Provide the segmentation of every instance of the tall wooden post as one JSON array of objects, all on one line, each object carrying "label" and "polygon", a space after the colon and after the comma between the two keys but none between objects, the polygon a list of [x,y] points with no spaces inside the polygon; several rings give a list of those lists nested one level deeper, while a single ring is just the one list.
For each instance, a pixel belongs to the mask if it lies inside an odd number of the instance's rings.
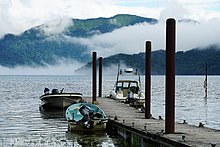
[{"label": "tall wooden post", "polygon": [[97,75],[96,68],[96,63],[97,53],[95,52],[93,52],[93,65],[92,72],[93,70],[92,74],[93,72],[92,77],[93,77],[92,84],[93,82],[92,86],[93,84],[92,89],[92,103],[95,103],[96,101],[96,91],[97,85],[96,81],[97,83],[96,79]]},{"label": "tall wooden post", "polygon": [[99,97],[102,97],[102,60],[103,60],[101,56],[99,59]]},{"label": "tall wooden post", "polygon": [[151,43],[152,42],[148,41],[146,43],[146,51],[145,55],[146,53],[145,60],[146,60],[145,64],[146,62],[145,67],[145,118],[148,119],[151,117],[151,113],[150,111],[151,107],[150,102],[151,104]]},{"label": "tall wooden post", "polygon": [[169,18],[171,19],[167,19],[166,30],[166,95],[165,118],[165,133],[174,133],[175,131],[175,19]]}]

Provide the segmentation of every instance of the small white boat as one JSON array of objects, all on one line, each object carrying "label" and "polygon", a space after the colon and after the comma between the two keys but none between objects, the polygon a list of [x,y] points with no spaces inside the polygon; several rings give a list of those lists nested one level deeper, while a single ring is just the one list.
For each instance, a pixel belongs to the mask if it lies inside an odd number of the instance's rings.
[{"label": "small white boat", "polygon": [[132,106],[137,107],[137,108],[143,106],[145,99],[143,94],[141,90],[141,86],[140,75],[137,71],[133,71],[133,69],[131,68],[127,68],[123,71],[120,69],[118,70],[117,79],[115,84],[113,88],[110,93],[110,97],[116,100],[123,102],[128,103]]},{"label": "small white boat", "polygon": [[49,89],[47,88],[45,88],[44,93],[41,97],[40,95],[41,105],[44,109],[51,108],[57,108],[64,109],[71,105],[72,104],[76,103],[81,102],[83,101],[82,94],[80,93],[65,93],[64,94],[63,89],[59,92],[59,90],[57,89],[53,89],[51,93],[49,93]]},{"label": "small white boat", "polygon": [[68,107],[66,111],[66,119],[68,122],[68,130],[71,131],[102,131],[106,129],[106,124],[108,119],[103,110],[96,105],[88,103],[77,103]]}]

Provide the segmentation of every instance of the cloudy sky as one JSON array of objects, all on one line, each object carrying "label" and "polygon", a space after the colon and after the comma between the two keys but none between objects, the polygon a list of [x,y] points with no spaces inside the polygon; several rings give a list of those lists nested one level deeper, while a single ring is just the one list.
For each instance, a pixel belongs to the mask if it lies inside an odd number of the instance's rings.
[{"label": "cloudy sky", "polygon": [[178,19],[187,18],[193,19],[202,22],[220,18],[220,0],[0,0],[0,15],[1,19],[0,28],[0,34],[9,33],[19,33],[27,29],[32,27],[46,22],[53,19],[64,17],[79,18],[84,19],[89,18],[104,17],[108,17],[112,16],[116,14],[133,14],[145,17],[152,17],[158,19],[164,19],[168,17],[174,17]]},{"label": "cloudy sky", "polygon": [[198,47],[203,47],[212,44],[220,44],[219,33],[220,35],[220,0],[0,0],[0,16],[1,20],[0,27],[0,37],[3,37],[6,33],[19,34],[32,27],[46,23],[51,20],[62,19],[64,23],[60,23],[64,25],[59,27],[63,29],[66,28],[65,25],[68,20],[61,18],[77,18],[82,19],[102,17],[110,17],[119,14],[132,14],[144,17],[158,18],[159,22],[157,25],[151,26],[147,24],[140,24],[115,30],[114,32],[100,35],[96,35],[90,38],[72,38],[73,41],[86,45],[95,50],[98,51],[99,55],[105,57],[119,52],[126,53],[136,53],[144,51],[144,42],[148,40],[152,41],[153,50],[163,49],[165,45],[165,20],[170,17],[177,19],[192,19],[200,22],[200,24],[177,24],[177,51],[183,51]]}]

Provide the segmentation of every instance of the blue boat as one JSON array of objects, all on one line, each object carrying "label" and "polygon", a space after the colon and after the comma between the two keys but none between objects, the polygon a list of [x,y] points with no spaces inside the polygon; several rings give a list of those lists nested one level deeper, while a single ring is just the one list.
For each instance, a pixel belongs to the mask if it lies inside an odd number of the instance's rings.
[{"label": "blue boat", "polygon": [[88,103],[75,103],[77,104],[73,104],[67,108],[66,113],[66,118],[68,122],[68,130],[71,131],[98,131],[105,130],[106,128],[106,124],[108,120],[107,116],[106,115],[103,110],[96,105]]}]

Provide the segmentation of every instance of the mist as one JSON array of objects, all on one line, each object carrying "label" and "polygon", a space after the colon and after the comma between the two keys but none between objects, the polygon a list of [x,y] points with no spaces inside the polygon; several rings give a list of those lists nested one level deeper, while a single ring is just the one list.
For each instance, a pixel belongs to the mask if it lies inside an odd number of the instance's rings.
[{"label": "mist", "polygon": [[[99,56],[106,57],[119,53],[134,54],[145,51],[145,41],[152,41],[152,52],[161,49],[165,49],[166,44],[165,43],[166,23],[160,21],[157,25],[152,25],[145,23],[143,23],[114,30],[113,32],[103,34],[95,35],[89,38],[74,38],[74,43],[78,43],[82,45],[87,46],[91,52],[93,51],[97,51]],[[218,36],[220,33],[220,29],[218,25],[220,22],[218,19],[207,22],[200,23],[190,22],[182,22],[180,23],[176,22],[176,51],[186,51],[195,48],[203,47],[215,44],[219,44],[220,40]]]},{"label": "mist", "polygon": [[[145,41],[152,41],[152,52],[161,49],[165,49],[165,37],[166,29],[165,31],[166,23],[161,21],[155,25],[151,25],[146,23],[142,23],[132,26],[123,27],[119,29],[114,30],[113,32],[101,34],[96,34],[89,38],[79,38],[67,36],[65,37],[66,41],[72,41],[73,43],[77,43],[87,47],[89,52],[91,53],[96,50],[98,57],[108,57],[119,53],[132,54],[136,54],[145,51]],[[219,19],[214,19],[208,22],[197,23],[193,22],[184,22],[180,23],[176,22],[176,51],[186,51],[195,48],[203,48],[210,45],[220,45],[220,41],[218,35],[220,32],[220,28],[218,27]],[[80,63],[66,61],[62,61],[57,65],[48,65],[44,67],[36,67],[38,68],[20,66],[13,68],[0,67],[0,75],[64,75],[70,75],[75,74],[74,71],[79,68],[84,64]],[[117,69],[117,65],[113,65],[113,66],[103,70],[107,74],[114,74]],[[90,74],[91,68],[81,73],[82,74]],[[52,34],[51,28],[46,32]],[[68,21],[64,21],[68,23],[60,23],[63,24],[69,24]]]},{"label": "mist", "polygon": [[[169,8],[174,5],[168,5],[169,7],[163,9],[159,18],[159,23],[153,25],[146,23],[140,23],[132,26],[128,26],[117,29],[111,32],[102,34],[98,33],[88,38],[78,37],[64,36],[65,32],[69,26],[74,25],[74,23],[70,17],[66,17],[55,19],[46,23],[40,27],[43,33],[48,36],[48,39],[54,39],[58,40],[61,38],[56,38],[58,34],[62,34],[64,41],[68,41],[88,47],[87,53],[91,53],[96,50],[98,57],[108,57],[119,53],[132,54],[136,54],[145,51],[145,41],[152,41],[152,51],[160,50],[161,49],[165,49],[166,23],[166,19],[171,17],[176,19],[176,51],[187,51],[194,48],[204,48],[213,44],[220,45],[220,40],[218,36],[220,33],[220,27],[219,29],[220,19],[218,18],[213,18],[206,21],[202,21],[197,23],[193,22],[183,22],[179,23],[178,20],[183,18],[189,12],[181,6],[176,4],[175,7]],[[43,67],[29,67],[19,66],[14,68],[0,67],[0,75],[72,75],[76,69],[80,68],[84,64],[71,61],[72,62],[64,61],[60,61],[60,63],[56,65],[47,65]],[[113,69],[115,65],[106,69],[105,68],[106,73],[112,73]],[[176,9],[181,10],[181,13],[177,13],[175,16]],[[88,70],[82,74],[88,74]]]},{"label": "mist", "polygon": [[[155,25],[151,25],[147,23],[142,23],[131,26],[124,27],[117,29],[112,32],[108,33],[95,35],[89,38],[75,38],[74,41],[78,41],[78,43],[87,46],[91,51],[97,51],[99,56],[106,57],[119,53],[134,54],[145,51],[145,41],[152,41],[152,51],[160,50],[161,49],[165,49],[166,23],[167,18],[174,18],[176,21],[176,51],[185,51],[190,50],[194,48],[203,48],[214,44],[216,45],[220,45],[220,40],[217,34],[220,34],[220,30],[219,26],[220,22],[220,18],[207,12],[203,17],[198,17],[196,18],[191,15],[193,13],[197,14],[198,13],[205,12],[207,11],[201,11],[197,9],[193,8],[193,10],[188,8],[181,3],[175,0],[168,0],[163,2],[164,6],[162,10],[158,19],[159,23]],[[185,20],[183,19],[192,20],[192,21],[178,23],[178,20]],[[199,23],[195,23],[196,20]]]},{"label": "mist", "polygon": [[[108,57],[119,53],[132,54],[136,54],[145,51],[145,41],[152,41],[152,52],[161,49],[165,49],[165,37],[166,29],[165,31],[166,24],[164,21],[160,21],[157,25],[151,25],[146,23],[142,23],[131,26],[124,27],[117,29],[110,33],[98,34],[92,36],[88,38],[79,38],[67,36],[65,37],[66,41],[71,41],[74,43],[80,44],[88,48],[88,52],[93,53],[91,52],[96,51],[99,57]],[[192,22],[186,22],[180,23],[176,22],[176,51],[186,51],[195,48],[203,48],[210,45],[220,45],[220,40],[217,34],[220,34],[220,30],[219,26],[220,20],[218,19],[214,19],[207,22],[198,23]],[[63,60],[56,65],[48,65],[44,67],[29,67],[19,66],[14,68],[0,67],[0,75],[72,75],[76,69],[80,68],[84,64],[71,61],[67,61]],[[51,21],[50,25],[53,28],[48,28],[44,26],[43,30],[45,34],[50,35],[62,34],[71,23],[70,19],[65,19],[61,21],[53,21],[54,25]],[[112,73],[112,68],[107,68],[109,69],[105,69],[106,73]],[[88,74],[91,72],[87,70],[82,74]],[[55,29],[59,26],[63,26],[59,30]]]},{"label": "mist", "polygon": [[60,62],[59,64],[55,65],[49,65],[37,67],[23,66],[17,66],[13,68],[5,67],[0,66],[0,75],[72,75],[76,74],[73,72],[84,64],[76,62],[68,62],[64,61],[66,62]]},{"label": "mist", "polygon": [[47,36],[55,35],[60,34],[61,34],[66,31],[68,27],[74,25],[72,19],[68,17],[64,17],[56,19],[55,19],[48,22],[40,26],[40,30]]},{"label": "mist", "polygon": [[[114,75],[116,76],[118,72],[118,64],[120,64],[120,69],[124,69],[129,67],[122,61],[119,62],[121,63],[112,64],[107,66],[103,66],[102,73],[104,75],[108,75],[106,76],[110,75]],[[92,67],[82,67],[84,68],[80,68],[80,69],[75,71],[75,74],[86,75],[92,75]],[[99,69],[97,67],[97,74],[100,74],[98,73],[99,71]],[[135,71],[135,67],[131,67],[129,68],[134,68]]]}]

